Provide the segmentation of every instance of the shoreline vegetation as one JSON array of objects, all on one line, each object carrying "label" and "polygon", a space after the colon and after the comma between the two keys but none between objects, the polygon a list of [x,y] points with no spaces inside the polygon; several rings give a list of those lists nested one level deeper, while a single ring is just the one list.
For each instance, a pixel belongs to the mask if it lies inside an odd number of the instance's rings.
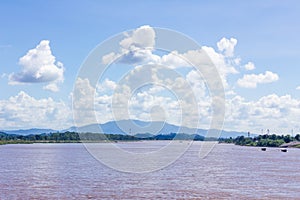
[{"label": "shoreline vegetation", "polygon": [[83,133],[71,132],[67,131],[62,133],[58,132],[54,133],[47,133],[27,135],[5,134],[7,133],[0,132],[0,145],[7,144],[21,144],[44,143],[80,143],[93,142],[97,143],[129,141],[156,140],[183,140],[206,141],[217,141],[220,143],[229,143],[242,146],[270,147],[293,147],[300,148],[300,134],[298,134],[294,137],[289,135],[277,135],[273,134],[269,135],[259,135],[255,137],[251,137],[239,136],[235,138],[206,138],[203,136],[195,134],[174,133],[157,135],[145,134],[128,135],[116,134],[90,133]]},{"label": "shoreline vegetation", "polygon": [[108,142],[131,141],[154,140],[184,140],[205,141],[203,140],[210,141],[219,141],[215,138],[204,138],[203,136],[194,134],[193,135],[181,133],[177,134],[175,133],[155,135],[147,134],[126,135],[118,134],[114,134],[92,133],[83,133],[71,132],[67,131],[62,133],[56,132],[58,133],[49,133],[26,135],[7,134],[0,131],[0,145],[7,144],[21,144],[44,143],[70,143],[101,142],[101,143]]},{"label": "shoreline vegetation", "polygon": [[220,140],[221,143],[232,143],[236,145],[245,146],[267,147],[291,147],[300,148],[300,134],[297,134],[295,137],[288,135],[264,134],[266,135],[259,135],[255,137],[251,137],[239,136],[235,138],[231,138],[223,139]]}]

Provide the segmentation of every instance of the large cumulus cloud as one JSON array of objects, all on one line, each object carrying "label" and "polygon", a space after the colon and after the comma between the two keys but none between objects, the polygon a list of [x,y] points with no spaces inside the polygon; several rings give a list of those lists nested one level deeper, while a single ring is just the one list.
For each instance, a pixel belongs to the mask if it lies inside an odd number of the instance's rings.
[{"label": "large cumulus cloud", "polygon": [[49,45],[50,41],[46,40],[42,40],[35,48],[28,51],[24,56],[19,59],[19,63],[23,69],[19,72],[10,74],[9,79],[9,83],[13,85],[13,84],[36,83],[48,83],[48,85],[44,86],[44,89],[52,91],[58,91],[57,83],[62,83],[64,80],[64,68],[62,63],[57,61],[53,55],[51,49]]}]

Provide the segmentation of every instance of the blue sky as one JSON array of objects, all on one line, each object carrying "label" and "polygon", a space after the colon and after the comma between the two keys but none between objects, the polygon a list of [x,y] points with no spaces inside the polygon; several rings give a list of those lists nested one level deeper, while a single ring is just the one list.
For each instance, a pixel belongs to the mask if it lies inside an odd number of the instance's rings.
[{"label": "blue sky", "polygon": [[[225,77],[230,86],[230,91],[234,91],[235,95],[232,99],[237,96],[244,98],[243,105],[252,103],[257,106],[257,102],[264,97],[275,94],[279,99],[289,94],[295,108],[288,112],[291,118],[299,116],[297,103],[300,99],[300,90],[295,89],[300,85],[298,76],[300,72],[300,42],[299,38],[300,28],[299,15],[300,5],[299,1],[281,1],[277,0],[244,2],[238,1],[109,1],[38,1],[11,1],[0,2],[0,91],[0,107],[0,124],[4,129],[25,128],[36,126],[46,127],[47,116],[39,116],[46,121],[38,123],[38,119],[25,117],[30,114],[27,107],[20,102],[16,109],[4,107],[10,103],[10,98],[15,97],[22,92],[37,101],[51,98],[55,105],[53,109],[58,110],[62,103],[68,107],[71,103],[70,97],[79,68],[89,53],[100,43],[114,35],[146,25],[171,29],[187,35],[201,45],[213,48],[218,53],[217,43],[223,38],[235,38],[237,43],[234,47],[234,58],[240,58],[240,64],[234,67],[238,73],[233,73]],[[43,40],[49,41],[52,54],[55,58],[55,62],[59,61],[64,65],[63,82],[56,79],[49,82],[44,82],[25,84],[11,84],[8,76],[22,71],[22,67],[19,63],[19,59],[27,54],[30,49],[34,49]],[[266,75],[266,70],[277,75],[270,83],[258,83],[255,88],[242,87],[237,83],[244,75],[251,74],[257,75],[261,74]],[[252,129],[254,121],[245,125],[233,125],[229,121],[225,129]],[[275,127],[273,131],[286,131],[299,128],[296,124],[292,123]],[[59,90],[55,92],[45,90],[45,86],[51,82],[55,82]],[[255,65],[255,69],[248,71],[242,67],[250,61]],[[277,106],[282,116],[286,116],[285,110],[292,105],[287,104],[286,106]],[[70,125],[72,120],[61,119],[52,113],[53,121],[66,120],[66,126]],[[254,127],[252,132],[259,132],[263,125]],[[49,126],[63,128],[63,122]],[[64,111],[55,111],[60,114]],[[244,112],[250,112],[247,108]],[[287,123],[292,120],[288,118]],[[69,109],[65,108],[64,113]],[[19,112],[24,112],[23,116]]]}]

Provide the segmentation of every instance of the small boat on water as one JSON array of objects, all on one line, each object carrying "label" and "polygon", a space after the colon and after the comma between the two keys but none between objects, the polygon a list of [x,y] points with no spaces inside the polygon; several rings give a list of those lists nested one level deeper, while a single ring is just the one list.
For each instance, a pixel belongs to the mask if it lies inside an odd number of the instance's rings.
[{"label": "small boat on water", "polygon": [[266,148],[264,147],[261,148],[262,151],[266,151]]},{"label": "small boat on water", "polygon": [[286,148],[282,148],[281,151],[282,152],[287,152],[287,149]]}]

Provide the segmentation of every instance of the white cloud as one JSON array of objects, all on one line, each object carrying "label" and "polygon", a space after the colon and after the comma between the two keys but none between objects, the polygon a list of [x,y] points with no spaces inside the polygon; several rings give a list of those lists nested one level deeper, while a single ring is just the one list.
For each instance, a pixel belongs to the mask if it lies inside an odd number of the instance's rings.
[{"label": "white cloud", "polygon": [[[226,130],[249,131],[259,134],[261,129],[270,129],[271,133],[275,133],[280,134],[289,132],[292,127],[296,130],[300,130],[300,126],[297,120],[300,118],[300,100],[294,99],[289,95],[279,96],[275,94],[260,97],[257,101],[248,101],[243,97],[236,95],[226,100],[226,105],[227,109],[224,126]],[[72,126],[71,120],[72,116],[70,111],[70,107],[61,101],[55,101],[51,98],[37,99],[30,96],[26,93],[22,91],[6,100],[0,100],[0,125],[2,129],[19,128],[33,128],[31,127],[44,128],[63,129]],[[127,111],[132,119],[151,120],[165,120],[170,123],[177,124],[181,124],[181,116],[184,115],[191,123],[186,122],[182,124],[193,127],[197,125],[197,120],[200,120],[200,127],[207,128],[210,122],[211,112],[211,103],[206,99],[198,99],[198,111],[184,99],[175,99],[170,96],[162,95],[157,91],[161,92],[167,89],[157,86],[161,88],[148,88],[138,91],[129,99]],[[88,79],[78,80],[78,88],[82,96],[81,102],[75,105],[80,107],[80,112],[84,112],[79,117],[84,117],[85,124],[89,124],[87,109],[93,109],[99,123],[103,123],[114,119],[112,114],[111,105],[112,95],[96,94],[92,107],[88,107],[87,102],[91,100],[90,95],[92,95],[94,90],[89,84]],[[175,80],[171,85],[177,85],[179,82]]]},{"label": "white cloud", "polygon": [[[118,88],[113,100],[115,108],[118,112],[118,119],[128,118],[128,99],[133,91],[135,90],[135,86],[140,85],[145,82],[151,83],[152,82],[165,86],[172,91],[176,91],[176,94],[180,95],[181,104],[184,108],[182,114],[188,118],[185,125],[195,126],[199,119],[208,126],[210,120],[211,110],[211,100],[207,92],[206,84],[208,84],[211,90],[224,89],[219,87],[217,78],[219,75],[226,90],[230,88],[227,79],[228,75],[238,73],[235,67],[240,65],[241,59],[234,56],[234,48],[238,41],[233,38],[229,39],[223,38],[218,43],[218,47],[221,52],[216,52],[213,48],[205,46],[195,50],[191,50],[181,53],[174,51],[164,55],[155,55],[153,50],[155,49],[155,30],[148,26],[143,26],[134,31],[127,33],[124,38],[120,43],[120,48],[118,52],[112,52],[106,55],[102,59],[103,63],[108,64],[115,59],[119,59],[118,62],[130,64],[136,67],[130,74],[135,78],[129,78],[121,83],[119,82],[117,88]],[[156,67],[146,69],[138,66],[142,64],[155,64],[165,66],[174,72],[177,68],[186,67],[190,68],[186,76],[177,77],[164,72]],[[171,105],[175,105],[175,102],[171,103],[169,99],[160,95],[160,89],[156,94],[144,91],[143,96],[147,99],[156,99],[158,94],[160,100],[164,100]],[[143,38],[139,40],[140,34],[137,32],[144,32],[140,35],[147,35],[147,43]],[[197,72],[193,70],[192,66],[200,66],[200,72]],[[145,117],[150,115],[139,114],[139,117]],[[173,121],[177,121],[171,117],[167,120]],[[145,112],[147,106],[144,105],[143,109]],[[197,113],[197,109],[201,110],[200,114]],[[138,109],[131,113],[138,113]],[[196,109],[193,100],[196,100]],[[198,77],[201,72],[202,77]],[[100,91],[104,91],[100,87]],[[163,101],[159,104],[163,105]],[[152,88],[152,91],[157,90]]]},{"label": "white cloud", "polygon": [[120,48],[119,52],[112,52],[102,57],[102,62],[107,65],[116,59],[122,63],[131,64],[135,66],[142,64],[154,64],[163,65],[173,69],[184,67],[189,67],[196,66],[201,67],[201,71],[206,74],[205,79],[216,80],[216,76],[220,76],[222,82],[225,88],[228,88],[227,77],[230,74],[235,74],[239,72],[234,67],[240,64],[240,58],[233,57],[234,48],[238,41],[234,38],[227,39],[223,38],[217,43],[220,50],[224,51],[224,54],[218,53],[211,47],[204,46],[196,50],[190,50],[184,53],[178,53],[178,51],[173,51],[165,55],[155,55],[153,50],[155,49],[155,30],[148,26],[143,26],[133,31],[126,33],[124,38],[120,43]]},{"label": "white cloud", "polygon": [[[217,43],[218,51],[211,47],[203,46],[201,48],[184,52],[173,51],[163,55],[155,55],[155,42],[156,34],[154,29],[149,26],[142,26],[135,30],[124,34],[124,39],[120,41],[118,51],[109,53],[102,58],[103,63],[108,64],[116,59],[120,62],[133,65],[134,69],[119,82],[115,82],[109,79],[105,79],[94,88],[88,79],[80,78],[76,80],[75,89],[72,94],[74,118],[78,126],[94,123],[104,123],[108,121],[128,118],[144,120],[164,120],[170,123],[193,127],[197,127],[199,120],[201,128],[208,128],[212,118],[212,101],[207,86],[207,79],[215,80],[216,74],[211,69],[216,68],[225,87],[226,105],[225,129],[230,130],[258,132],[262,129],[279,130],[288,130],[292,127],[300,129],[297,119],[300,119],[300,100],[294,99],[290,95],[280,96],[273,94],[261,97],[257,100],[250,101],[236,94],[233,87],[228,82],[228,75],[238,73],[236,66],[240,69],[251,70],[255,69],[255,65],[251,62],[241,66],[241,58],[234,56],[234,51],[238,40],[234,38],[223,38]],[[22,91],[18,94],[6,100],[0,100],[0,126],[4,129],[12,127],[16,128],[47,127],[55,129],[66,128],[73,125],[71,121],[72,115],[70,106],[61,101],[56,101],[51,98],[37,99]],[[20,59],[19,63],[22,67],[21,72],[8,75],[11,84],[34,83],[46,83],[43,89],[55,92],[59,90],[58,83],[62,83],[64,70],[62,63],[57,62],[50,49],[49,41],[43,40],[36,48],[29,50],[27,54]],[[279,76],[275,73],[267,71],[260,74],[246,74],[236,82],[240,87],[251,88],[256,88],[258,84],[270,83],[278,80]],[[191,65],[200,66],[202,74],[195,70]],[[141,64],[154,64],[153,67],[145,67]],[[183,75],[179,73],[181,67],[185,67]],[[2,78],[8,76],[3,73]],[[300,86],[295,89],[300,91]]]},{"label": "white cloud", "polygon": [[124,34],[125,38],[119,43],[120,47],[119,52],[112,52],[104,56],[103,55],[102,62],[105,64],[109,64],[117,59],[119,59],[118,61],[123,63],[130,64],[135,64],[145,62],[157,61],[160,58],[152,53],[155,43],[155,32],[153,28],[147,25],[139,27],[135,30],[128,32]]},{"label": "white cloud", "polygon": [[111,62],[114,62],[120,55],[117,54],[113,52],[112,52],[108,54],[103,56],[102,59],[102,63],[106,64],[108,64],[106,65],[111,64]]},{"label": "white cloud", "polygon": [[56,83],[51,83],[43,87],[44,90],[47,90],[53,92],[58,92],[59,90],[59,89]]},{"label": "white cloud", "polygon": [[249,70],[254,70],[255,69],[255,65],[251,62],[248,62],[244,67],[246,70],[251,71]]},{"label": "white cloud", "polygon": [[133,31],[131,34],[127,33],[126,34],[127,37],[120,42],[120,45],[125,49],[144,48],[153,48],[155,44],[155,32],[153,28],[147,25],[143,25],[145,26],[142,26]]},{"label": "white cloud", "polygon": [[160,62],[161,65],[167,66],[173,69],[175,68],[182,67],[190,66],[192,64],[188,62],[184,56],[185,55],[180,54],[176,51],[173,51],[168,54],[162,56],[159,62]]},{"label": "white cloud", "polygon": [[97,92],[102,93],[112,92],[116,89],[117,85],[117,83],[106,78],[103,82],[102,84],[97,84]]},{"label": "white cloud", "polygon": [[[230,60],[226,59],[224,56],[224,55],[217,53],[212,47],[208,47],[204,46],[203,49],[207,54],[215,66],[220,76],[224,86],[226,89],[228,86],[227,79],[227,75],[239,73],[238,72],[233,65],[232,67]],[[209,67],[215,67],[213,66],[206,66]]]},{"label": "white cloud", "polygon": [[[170,69],[159,67],[137,66],[134,70],[117,83],[106,78],[96,86],[96,91],[91,85],[88,79],[78,78],[76,82],[75,90],[73,93],[73,104],[74,118],[77,126],[85,125],[93,123],[104,123],[111,120],[132,119],[161,121],[166,121],[173,124],[181,124],[182,119],[185,126],[197,127],[199,120],[202,127],[208,126],[211,113],[210,108],[210,100],[206,97],[207,91],[200,75],[193,71],[182,77]],[[198,103],[196,99],[202,100]]]},{"label": "white cloud", "polygon": [[96,123],[95,119],[94,110],[95,94],[96,90],[90,85],[90,81],[87,79],[79,78],[76,79],[74,90],[72,94],[73,107],[74,119],[76,123],[76,126],[80,126],[88,124]]},{"label": "white cloud", "polygon": [[[64,75],[63,77],[64,69],[62,62],[57,62],[55,58],[52,54],[49,44],[50,42],[47,40],[42,40],[39,45],[35,48],[28,51],[27,54],[19,59],[19,63],[22,67],[22,71],[17,73],[13,73],[9,75],[9,84],[13,84],[36,83],[50,83],[51,85],[45,87],[45,89],[54,88],[54,84],[61,83],[64,81]],[[56,92],[58,88],[56,84]]]},{"label": "white cloud", "polygon": [[24,128],[32,128],[34,127],[39,128],[43,128],[62,129],[72,125],[71,122],[71,110],[68,105],[61,101],[55,101],[51,98],[37,99],[33,97],[22,91],[21,91],[15,96],[13,96],[6,100],[0,100],[0,127],[3,129],[8,129],[15,128],[13,129]]},{"label": "white cloud", "polygon": [[116,87],[116,83],[106,78],[102,83],[98,83],[95,88],[91,85],[89,79],[85,78],[78,77],[76,81],[73,93],[71,94],[72,98],[73,106],[73,115],[74,121],[76,126],[81,126],[96,123],[104,123],[113,120],[112,111],[112,96]]},{"label": "white cloud", "polygon": [[234,38],[226,39],[228,38],[222,38],[217,44],[217,46],[219,50],[220,51],[224,52],[225,56],[230,57],[232,57],[234,54],[234,49],[237,43],[237,40]]},{"label": "white cloud", "polygon": [[256,133],[260,133],[262,128],[263,130],[270,129],[271,133],[275,133],[279,134],[288,133],[292,128],[299,129],[300,126],[297,120],[300,116],[300,100],[294,99],[289,95],[279,96],[275,94],[270,94],[262,97],[256,101],[248,101],[244,98],[240,96],[235,96],[231,99],[227,99],[227,112],[224,125],[226,129],[232,130],[247,131],[252,131]]},{"label": "white cloud", "polygon": [[296,89],[296,90],[300,90],[300,86],[299,85]]},{"label": "white cloud", "polygon": [[243,76],[243,78],[238,80],[237,82],[240,87],[249,88],[256,88],[257,86],[257,84],[271,83],[276,81],[279,80],[279,76],[275,73],[268,71],[266,71],[265,74],[247,74]]},{"label": "white cloud", "polygon": [[[204,46],[200,48],[202,49],[188,51],[182,54],[176,54],[172,53],[172,57],[169,53],[167,56],[169,57],[167,64],[170,63],[172,67],[170,68],[175,68],[185,66],[192,67],[190,66],[195,66],[199,69],[203,76],[206,80],[204,81],[211,81],[216,80],[216,77],[220,76],[223,85],[226,89],[228,86],[227,79],[227,75],[239,73],[232,64],[234,64],[234,60],[230,60],[226,58],[223,54],[218,53],[211,47]],[[165,58],[165,56],[162,57]],[[165,63],[160,63],[163,64]]]},{"label": "white cloud", "polygon": [[[208,126],[209,122],[210,110],[210,98],[207,96],[208,92],[200,74],[193,70],[185,76],[178,74],[174,70],[160,66],[152,67],[148,66],[137,66],[126,76],[116,84],[116,83],[107,79],[98,84],[95,99],[95,113],[99,122],[107,122],[103,120],[118,120],[132,118],[130,119],[151,120],[157,121],[161,120],[176,124],[183,124],[186,126],[196,127],[199,120],[202,122],[203,127]],[[85,95],[83,98],[87,98]]]},{"label": "white cloud", "polygon": [[239,57],[235,58],[234,58],[232,63],[234,63],[236,65],[240,65],[241,61],[241,58]]},{"label": "white cloud", "polygon": [[195,98],[201,99],[207,97],[208,95],[206,87],[205,82],[203,79],[203,78],[196,70],[192,70],[186,75],[186,79],[189,83],[190,84],[192,89],[193,89],[194,95],[197,97]]}]

